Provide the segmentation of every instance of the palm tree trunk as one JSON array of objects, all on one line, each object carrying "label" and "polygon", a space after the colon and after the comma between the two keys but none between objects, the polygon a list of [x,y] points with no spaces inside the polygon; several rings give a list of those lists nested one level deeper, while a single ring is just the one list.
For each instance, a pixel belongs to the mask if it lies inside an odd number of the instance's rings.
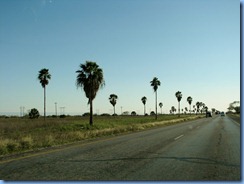
[{"label": "palm tree trunk", "polygon": [[179,100],[178,107],[178,117],[180,117],[180,102]]},{"label": "palm tree trunk", "polygon": [[156,102],[155,107],[155,112],[156,110],[155,114],[155,118],[157,121],[157,91],[155,91]]},{"label": "palm tree trunk", "polygon": [[115,105],[113,106],[114,108],[114,117],[115,115]]},{"label": "palm tree trunk", "polygon": [[90,101],[90,119],[89,123],[92,127],[93,123],[93,104],[92,99],[88,100]]},{"label": "palm tree trunk", "polygon": [[46,87],[44,85],[44,122],[46,118]]},{"label": "palm tree trunk", "polygon": [[146,108],[144,103],[144,117],[146,113]]}]

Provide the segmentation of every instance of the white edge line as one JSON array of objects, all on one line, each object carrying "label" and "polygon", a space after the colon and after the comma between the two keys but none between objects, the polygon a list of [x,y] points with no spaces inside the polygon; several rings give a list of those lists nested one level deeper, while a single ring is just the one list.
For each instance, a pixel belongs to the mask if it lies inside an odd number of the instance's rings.
[{"label": "white edge line", "polygon": [[183,134],[179,136],[175,138],[173,139],[176,140],[184,136]]}]

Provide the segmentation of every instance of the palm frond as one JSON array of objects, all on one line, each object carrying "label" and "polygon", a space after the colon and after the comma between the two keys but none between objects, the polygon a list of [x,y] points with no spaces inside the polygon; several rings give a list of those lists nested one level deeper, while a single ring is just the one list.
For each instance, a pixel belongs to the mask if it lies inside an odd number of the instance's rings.
[{"label": "palm frond", "polygon": [[49,81],[47,81],[51,79],[51,74],[50,74],[48,69],[44,68],[40,70],[38,75],[38,79],[40,82],[43,88],[47,85],[48,85]]},{"label": "palm frond", "polygon": [[75,72],[79,74],[77,76],[76,83],[77,87],[82,87],[88,99],[88,105],[90,102],[90,100],[92,100],[95,98],[96,94],[100,88],[102,88],[105,84],[103,74],[103,70],[94,62],[88,61],[87,60],[85,64],[80,64],[80,70],[78,70]]}]

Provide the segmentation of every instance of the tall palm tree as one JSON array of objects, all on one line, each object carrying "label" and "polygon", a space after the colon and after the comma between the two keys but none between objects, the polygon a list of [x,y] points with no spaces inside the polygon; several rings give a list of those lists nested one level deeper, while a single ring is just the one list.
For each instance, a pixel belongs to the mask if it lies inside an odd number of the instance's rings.
[{"label": "tall palm tree", "polygon": [[187,99],[187,100],[189,104],[190,109],[189,107],[190,115],[191,113],[191,106],[192,100],[193,100],[191,96],[190,95]]},{"label": "tall palm tree", "polygon": [[157,90],[159,85],[160,87],[161,82],[159,81],[157,77],[154,77],[152,81],[150,81],[151,85],[152,86],[155,93],[155,118],[157,121]]},{"label": "tall palm tree", "polygon": [[162,110],[163,104],[161,101],[159,104],[159,106],[161,109],[161,113],[162,115]]},{"label": "tall palm tree", "polygon": [[117,95],[113,94],[111,94],[109,98],[110,102],[113,106],[114,110],[114,116],[115,114],[115,107],[118,97]]},{"label": "tall palm tree", "polygon": [[176,97],[178,101],[178,114],[179,112],[178,116],[180,117],[180,102],[182,98],[182,93],[179,91],[178,90],[175,94]]},{"label": "tall palm tree", "polygon": [[146,103],[147,99],[144,95],[141,99],[141,100],[144,105],[144,115],[146,115]]},{"label": "tall palm tree", "polygon": [[44,68],[40,70],[38,76],[38,80],[39,80],[41,84],[44,89],[44,121],[46,117],[46,85],[48,85],[49,81],[51,78],[51,74],[50,74],[48,69]]},{"label": "tall palm tree", "polygon": [[88,104],[90,104],[90,119],[89,124],[92,125],[93,125],[93,100],[94,100],[99,89],[103,87],[105,84],[103,74],[103,70],[94,62],[90,61],[86,61],[86,63],[84,64],[80,64],[80,70],[77,70],[76,73],[78,73],[76,80],[76,83],[77,87],[82,87],[88,99]]}]

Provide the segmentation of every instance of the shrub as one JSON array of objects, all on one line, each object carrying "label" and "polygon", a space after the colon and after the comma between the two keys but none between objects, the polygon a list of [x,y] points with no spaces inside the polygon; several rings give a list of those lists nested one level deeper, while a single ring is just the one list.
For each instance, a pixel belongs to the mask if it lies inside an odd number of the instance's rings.
[{"label": "shrub", "polygon": [[8,152],[12,152],[18,150],[18,148],[19,144],[17,142],[11,141],[7,143],[7,148]]},{"label": "shrub", "polygon": [[63,114],[64,115],[60,115],[60,118],[65,118],[67,116]]},{"label": "shrub", "polygon": [[155,113],[154,111],[153,111],[152,110],[150,114],[151,116],[156,114]]},{"label": "shrub", "polygon": [[8,140],[0,140],[0,155],[3,155],[8,153],[8,150],[6,144],[7,146]]},{"label": "shrub", "polygon": [[34,108],[30,110],[29,115],[30,120],[31,119],[35,119],[39,117],[40,115],[38,110]]},{"label": "shrub", "polygon": [[132,116],[135,116],[136,114],[135,110],[134,112],[133,110],[131,113]]},{"label": "shrub", "polygon": [[30,149],[32,147],[33,141],[31,137],[32,136],[25,136],[27,137],[23,137],[20,142],[20,148],[23,149]]},{"label": "shrub", "polygon": [[45,147],[49,147],[53,145],[54,143],[54,139],[52,135],[47,135],[44,137],[43,146]]},{"label": "shrub", "polygon": [[111,115],[107,113],[103,113],[103,114],[100,115],[102,116],[109,116]]},{"label": "shrub", "polygon": [[83,116],[90,116],[90,114],[91,113],[87,112],[82,115]]}]

